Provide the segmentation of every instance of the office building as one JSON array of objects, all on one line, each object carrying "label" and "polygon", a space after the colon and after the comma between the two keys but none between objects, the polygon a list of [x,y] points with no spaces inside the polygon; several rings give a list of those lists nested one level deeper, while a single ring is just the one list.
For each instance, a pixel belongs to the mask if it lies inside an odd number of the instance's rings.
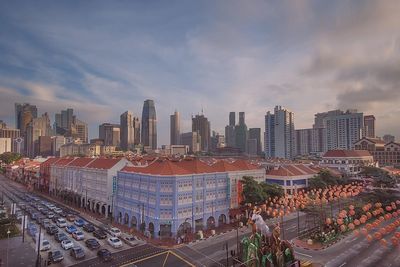
[{"label": "office building", "polygon": [[67,109],[55,114],[55,120],[54,124],[55,134],[65,135],[65,134],[69,132],[70,134],[74,121],[73,109],[69,108]]},{"label": "office building", "polygon": [[123,150],[127,151],[128,150],[133,150],[135,146],[140,144],[140,125],[139,118],[134,116],[132,112],[128,111],[124,112],[126,113],[121,114],[120,119],[120,145],[122,149]]},{"label": "office building", "polygon": [[246,147],[246,151],[247,155],[251,156],[255,156],[259,155],[257,153],[257,139],[255,139],[249,138],[248,140],[247,138]]},{"label": "office building", "polygon": [[49,117],[47,113],[44,113],[41,117],[37,118],[33,118],[31,122],[28,125],[26,129],[25,145],[27,157],[28,156],[32,158],[35,157],[40,154],[39,153],[39,145],[38,141],[40,136],[51,136],[52,132],[50,121]]},{"label": "office building", "polygon": [[264,140],[265,156],[271,158],[271,157],[291,159],[294,157],[296,152],[295,141],[294,113],[286,109],[284,109],[280,106],[276,106],[273,114],[268,111],[265,117],[265,127]]},{"label": "office building", "polygon": [[375,120],[376,120],[374,116],[372,115],[366,115],[368,116],[364,116],[364,124],[363,133],[363,137],[371,138],[375,138]]},{"label": "office building", "polygon": [[15,103],[15,125],[16,129],[19,129],[20,131],[21,136],[25,136],[26,130],[27,125],[30,123],[33,118],[37,118],[37,108],[35,105],[31,105],[28,103],[21,104],[19,103]]},{"label": "office building", "polygon": [[250,128],[248,134],[248,138],[251,139],[255,139],[257,143],[256,146],[257,146],[257,150],[256,155],[261,155],[262,151],[261,136],[261,128]]},{"label": "office building", "polygon": [[388,134],[387,134],[382,137],[384,138],[382,138],[385,143],[395,142],[395,136]]},{"label": "office building", "polygon": [[198,132],[196,133],[200,136],[201,142],[201,151],[209,151],[211,148],[211,132],[210,123],[207,118],[203,115],[197,115],[194,117],[192,117],[192,132]]},{"label": "office building", "polygon": [[55,156],[60,156],[60,149],[65,143],[66,145],[66,138],[63,136],[52,136],[52,155]]},{"label": "office building", "polygon": [[178,111],[175,111],[173,115],[170,115],[170,145],[179,145],[180,143],[180,115]]},{"label": "office building", "polygon": [[225,128],[225,145],[228,147],[236,147],[235,124],[236,123],[235,116],[235,112],[230,112],[229,115],[229,126],[228,124]]},{"label": "office building", "polygon": [[335,169],[341,173],[349,175],[358,175],[362,170],[364,166],[376,166],[372,155],[366,150],[328,150],[323,156],[320,162],[320,166],[327,168]]},{"label": "office building", "polygon": [[99,139],[101,139],[104,141],[104,145],[109,146],[121,147],[120,146],[120,125],[116,124],[106,123],[104,123],[99,126]]},{"label": "office building", "polygon": [[239,124],[235,126],[235,143],[237,148],[239,148],[241,152],[246,152],[246,147],[248,135],[247,129],[247,125],[245,123],[245,113],[243,112],[239,112]]},{"label": "office building", "polygon": [[371,138],[363,137],[354,144],[354,150],[366,150],[370,152],[374,159],[374,161],[379,163],[379,166],[400,166],[400,144],[393,142],[388,142],[388,143],[383,140],[376,138]]},{"label": "office building", "polygon": [[84,143],[88,143],[88,127],[86,123],[80,120],[76,119],[76,117],[74,117],[73,130],[73,137],[75,138],[79,138]]},{"label": "office building", "polygon": [[146,147],[150,147],[152,150],[157,149],[157,126],[156,111],[154,103],[154,101],[149,99],[144,101],[144,103],[142,113],[142,118],[141,141],[142,145]]},{"label": "office building", "polygon": [[42,157],[48,157],[53,155],[52,150],[52,146],[53,140],[51,136],[39,136],[38,141],[38,151],[37,155],[41,156]]},{"label": "office building", "polygon": [[188,132],[186,133],[182,133],[180,138],[182,146],[183,145],[187,145],[189,148],[189,152],[192,153],[200,152],[201,150],[201,136],[196,132]]}]

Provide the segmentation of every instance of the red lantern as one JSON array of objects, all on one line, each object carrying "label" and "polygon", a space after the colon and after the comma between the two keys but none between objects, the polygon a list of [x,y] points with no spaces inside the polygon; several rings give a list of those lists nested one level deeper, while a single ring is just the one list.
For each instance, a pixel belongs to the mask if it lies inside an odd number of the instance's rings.
[{"label": "red lantern", "polygon": [[372,242],[373,241],[373,237],[371,235],[367,235],[367,238],[368,242]]},{"label": "red lantern", "polygon": [[350,205],[349,208],[350,210],[354,210],[354,206],[352,205]]},{"label": "red lantern", "polygon": [[397,232],[393,235],[397,238],[400,239],[400,232]]},{"label": "red lantern", "polygon": [[364,224],[366,221],[367,220],[363,217],[361,217],[360,220],[361,224]]},{"label": "red lantern", "polygon": [[355,221],[354,219],[354,223],[356,226],[360,225],[360,222],[357,218]]},{"label": "red lantern", "polygon": [[380,233],[383,235],[385,235],[387,232],[385,228],[380,228],[379,230],[379,234]]},{"label": "red lantern", "polygon": [[367,236],[368,232],[369,231],[365,228],[362,228],[361,230],[361,234],[364,234],[362,235]]},{"label": "red lantern", "polygon": [[342,232],[345,232],[346,230],[346,226],[345,225],[341,225],[340,228]]},{"label": "red lantern", "polygon": [[359,230],[355,229],[357,230],[353,230],[355,231],[353,232],[356,237],[358,237],[360,234]]},{"label": "red lantern", "polygon": [[374,233],[374,237],[377,241],[378,240],[382,239],[382,234],[380,232],[376,232]]},{"label": "red lantern", "polygon": [[355,227],[353,223],[349,223],[348,226],[350,230],[354,230]]},{"label": "red lantern", "polygon": [[391,240],[392,245],[395,247],[397,247],[399,243],[399,241],[396,237],[392,237]]},{"label": "red lantern", "polygon": [[392,209],[392,207],[390,206],[386,206],[385,210],[386,208],[386,211],[390,212]]},{"label": "red lantern", "polygon": [[368,219],[372,218],[372,216],[371,212],[367,212],[366,214]]},{"label": "red lantern", "polygon": [[353,216],[355,215],[355,211],[354,210],[350,210],[349,213],[352,217]]},{"label": "red lantern", "polygon": [[381,245],[385,247],[387,246],[387,241],[385,239],[381,239],[380,242]]},{"label": "red lantern", "polygon": [[369,232],[372,228],[372,225],[369,223],[367,225],[366,223],[366,228]]},{"label": "red lantern", "polygon": [[341,219],[337,219],[337,223],[340,225],[344,224],[343,223],[343,220]]}]

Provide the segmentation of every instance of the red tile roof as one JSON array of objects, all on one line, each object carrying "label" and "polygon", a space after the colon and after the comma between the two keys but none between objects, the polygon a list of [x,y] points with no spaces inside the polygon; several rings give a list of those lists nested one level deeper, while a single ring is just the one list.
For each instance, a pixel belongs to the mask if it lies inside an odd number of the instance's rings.
[{"label": "red tile roof", "polygon": [[241,170],[252,170],[259,169],[261,168],[257,166],[252,164],[247,161],[242,159],[235,160],[232,164],[237,167]]},{"label": "red tile roof", "polygon": [[223,172],[236,171],[241,170],[238,167],[224,160],[219,160],[221,161],[218,161],[214,164],[212,166],[216,172]]},{"label": "red tile roof", "polygon": [[52,165],[59,166],[65,166],[67,165],[75,159],[73,158],[59,158],[61,159],[57,161]]},{"label": "red tile roof", "polygon": [[276,176],[295,176],[308,175],[312,175],[316,174],[320,170],[314,169],[313,169],[305,165],[299,164],[294,164],[292,165],[283,165],[273,169],[267,171],[267,175]]},{"label": "red tile roof", "polygon": [[100,169],[110,169],[114,166],[119,162],[122,160],[120,159],[115,159],[101,158],[97,158],[88,165],[86,166],[87,168]]},{"label": "red tile roof", "polygon": [[68,164],[68,166],[83,167],[87,166],[87,165],[95,159],[91,158],[86,158],[82,157],[84,158],[77,158]]},{"label": "red tile roof", "polygon": [[133,167],[127,166],[122,169],[122,171],[139,173],[155,175],[183,175],[192,174],[189,171],[181,167],[175,162],[174,162],[167,160],[158,160],[145,167]]},{"label": "red tile roof", "polygon": [[354,157],[360,157],[371,156],[371,154],[366,150],[330,150],[326,152],[323,157],[339,158]]},{"label": "red tile roof", "polygon": [[213,168],[205,163],[198,159],[193,159],[195,160],[187,160],[179,162],[179,166],[183,168],[191,173],[211,173],[215,172],[214,168]]},{"label": "red tile roof", "polygon": [[47,160],[42,163],[42,166],[53,164],[59,160],[61,159],[57,157],[51,157],[53,158],[48,158]]}]

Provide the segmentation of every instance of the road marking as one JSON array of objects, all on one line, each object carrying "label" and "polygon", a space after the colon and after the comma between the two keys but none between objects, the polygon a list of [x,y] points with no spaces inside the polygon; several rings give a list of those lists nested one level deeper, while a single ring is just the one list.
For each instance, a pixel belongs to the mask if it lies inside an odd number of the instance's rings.
[{"label": "road marking", "polygon": [[348,263],[345,262],[338,267],[342,267]]},{"label": "road marking", "polygon": [[294,252],[297,254],[308,257],[312,258],[313,256],[306,254],[298,252]]}]

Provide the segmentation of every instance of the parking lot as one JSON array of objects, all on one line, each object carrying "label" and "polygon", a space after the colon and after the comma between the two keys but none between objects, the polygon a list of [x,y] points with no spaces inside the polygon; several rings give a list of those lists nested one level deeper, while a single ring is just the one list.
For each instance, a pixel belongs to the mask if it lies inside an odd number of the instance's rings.
[{"label": "parking lot", "polygon": [[[68,266],[75,265],[84,261],[89,260],[98,262],[102,261],[97,256],[97,250],[104,248],[108,249],[111,253],[115,253],[127,250],[133,248],[122,241],[122,247],[118,248],[114,248],[106,242],[111,236],[108,232],[106,239],[99,239],[94,237],[92,233],[85,232],[82,226],[75,225],[75,220],[80,218],[78,214],[75,212],[50,201],[41,198],[36,195],[19,191],[18,188],[11,186],[7,188],[7,193],[10,200],[17,203],[17,215],[22,218],[22,214],[26,214],[28,218],[28,227],[25,232],[25,238],[35,241],[38,237],[38,231],[42,233],[41,238],[50,242],[50,250],[40,252],[43,266],[47,263],[49,251],[60,250],[64,258],[61,263],[53,264],[51,266]],[[84,259],[76,259],[70,255],[71,249],[65,250],[61,247],[61,243],[56,240],[54,234],[50,235],[43,226],[56,225],[56,220],[53,215],[66,220],[68,226],[73,225],[84,234],[83,240],[76,241],[66,230],[66,227],[57,227],[59,233],[64,233],[73,243],[75,248],[77,246],[81,247],[85,255]],[[86,245],[84,240],[95,238],[100,245],[100,249],[89,249]],[[33,248],[37,247],[37,242],[30,242]],[[42,225],[38,223],[42,221]],[[109,229],[105,229],[104,230],[109,231]]]}]

